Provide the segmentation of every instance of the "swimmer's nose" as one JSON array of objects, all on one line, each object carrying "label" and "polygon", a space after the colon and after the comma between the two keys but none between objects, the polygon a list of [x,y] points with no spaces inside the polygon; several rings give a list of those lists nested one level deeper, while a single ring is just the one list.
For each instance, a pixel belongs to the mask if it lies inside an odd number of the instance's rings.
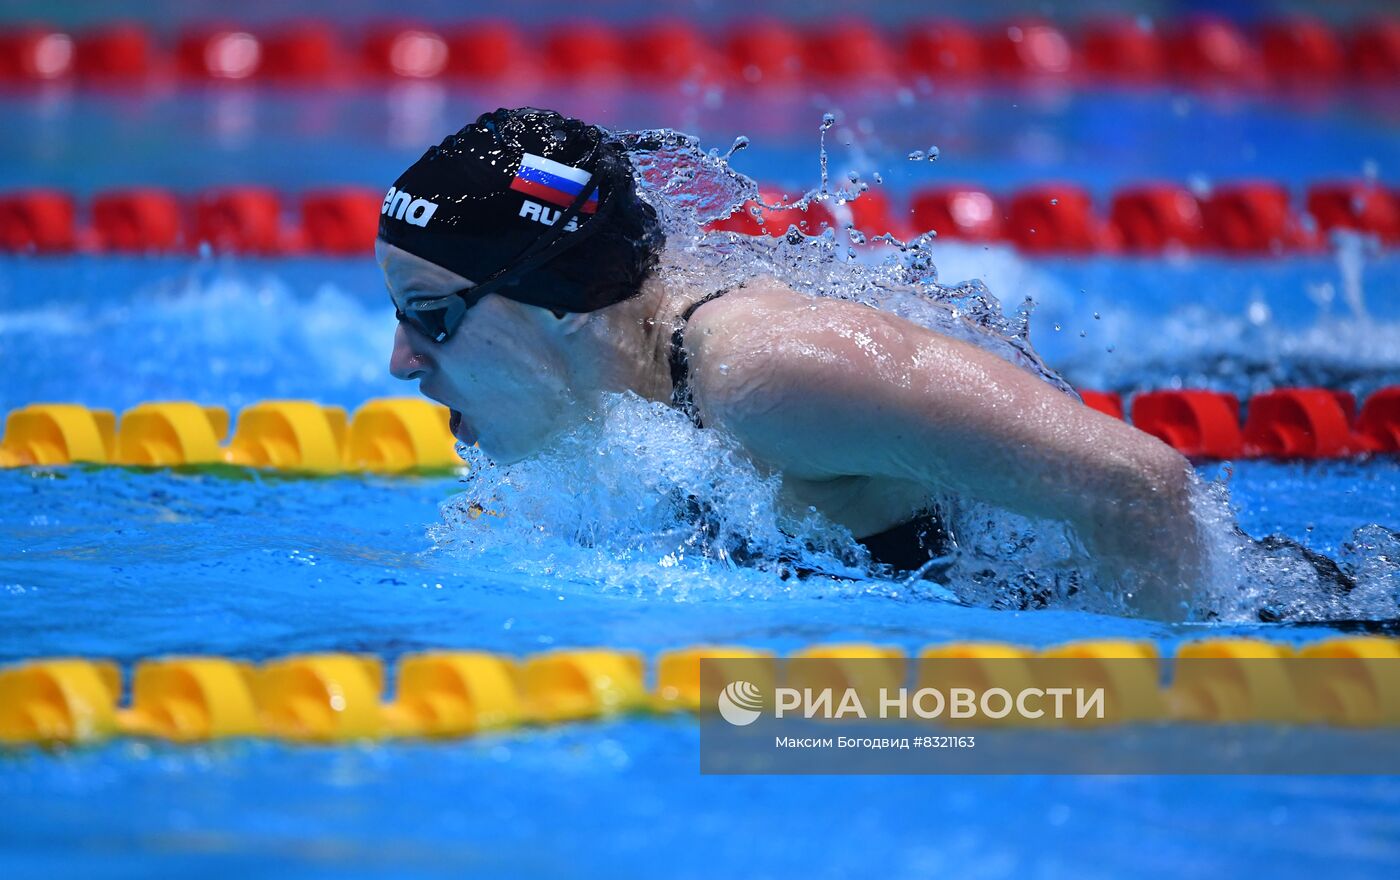
[{"label": "swimmer's nose", "polygon": [[393,376],[402,380],[411,380],[425,378],[432,371],[432,363],[430,359],[415,348],[415,342],[404,325],[400,324],[396,329],[390,363],[390,371]]}]

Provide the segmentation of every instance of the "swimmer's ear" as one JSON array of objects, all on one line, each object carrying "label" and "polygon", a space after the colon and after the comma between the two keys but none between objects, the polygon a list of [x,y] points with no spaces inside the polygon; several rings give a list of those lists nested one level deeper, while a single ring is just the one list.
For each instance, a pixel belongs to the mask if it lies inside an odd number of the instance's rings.
[{"label": "swimmer's ear", "polygon": [[576,332],[586,325],[591,318],[591,313],[564,313],[553,311],[556,326],[565,336]]},{"label": "swimmer's ear", "polygon": [[548,308],[528,309],[542,328],[550,333],[556,333],[560,336],[567,336],[571,333],[577,333],[579,328],[588,324],[589,312],[561,312],[557,309]]}]

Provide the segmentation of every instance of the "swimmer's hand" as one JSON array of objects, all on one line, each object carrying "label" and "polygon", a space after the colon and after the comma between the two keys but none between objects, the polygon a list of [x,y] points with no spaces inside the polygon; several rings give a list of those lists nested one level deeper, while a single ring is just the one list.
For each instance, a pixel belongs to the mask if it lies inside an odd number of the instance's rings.
[{"label": "swimmer's hand", "polygon": [[827,481],[861,476],[898,481],[981,500],[1022,514],[1067,522],[1115,586],[1134,593],[1132,603],[1141,613],[1175,617],[1203,577],[1202,555],[1190,496],[1191,467],[1184,457],[1154,437],[1088,407],[987,351],[860,304],[805,296],[773,283],[735,292],[695,315],[691,364],[696,401],[706,423],[732,432],[756,459],[798,480]]}]

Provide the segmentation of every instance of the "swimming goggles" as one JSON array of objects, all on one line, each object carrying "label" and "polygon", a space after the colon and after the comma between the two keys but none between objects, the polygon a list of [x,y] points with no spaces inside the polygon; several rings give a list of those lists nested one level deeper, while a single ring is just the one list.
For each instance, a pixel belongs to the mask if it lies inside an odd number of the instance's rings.
[{"label": "swimming goggles", "polygon": [[[616,187],[611,185],[589,221],[576,223],[584,205],[598,188],[598,180],[605,172],[601,162],[595,165],[595,173],[552,227],[484,281],[442,297],[401,301],[390,290],[399,322],[408,324],[436,343],[443,343],[457,330],[469,310],[489,294],[497,293],[519,302],[551,308],[561,318],[566,311],[513,294],[508,288],[517,286],[525,276],[586,239],[596,230],[613,199]],[[600,141],[589,158],[599,151]],[[574,225],[574,231],[568,232],[569,225]]]}]

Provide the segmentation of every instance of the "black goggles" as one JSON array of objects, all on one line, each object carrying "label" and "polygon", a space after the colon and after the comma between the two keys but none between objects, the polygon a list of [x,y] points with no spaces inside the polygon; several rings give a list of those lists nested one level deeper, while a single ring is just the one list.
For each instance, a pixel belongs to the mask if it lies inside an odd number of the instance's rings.
[{"label": "black goggles", "polygon": [[[457,330],[468,311],[488,295],[518,284],[523,277],[581,242],[597,229],[600,220],[611,204],[617,187],[611,185],[590,219],[582,223],[578,222],[583,206],[598,188],[599,177],[604,173],[603,162],[598,162],[593,175],[552,227],[480,284],[462,289],[446,296],[401,302],[390,290],[396,309],[397,321],[408,324],[436,343],[443,343]],[[601,145],[601,140],[589,157],[596,155]],[[561,317],[566,313],[555,307],[555,313]],[[529,304],[540,304],[507,296]],[[567,232],[571,225],[575,231]]]},{"label": "black goggles", "polygon": [[468,310],[492,291],[483,289],[484,285],[455,292],[446,296],[401,303],[394,297],[397,320],[413,327],[424,336],[438,343],[445,342],[460,325]]}]

